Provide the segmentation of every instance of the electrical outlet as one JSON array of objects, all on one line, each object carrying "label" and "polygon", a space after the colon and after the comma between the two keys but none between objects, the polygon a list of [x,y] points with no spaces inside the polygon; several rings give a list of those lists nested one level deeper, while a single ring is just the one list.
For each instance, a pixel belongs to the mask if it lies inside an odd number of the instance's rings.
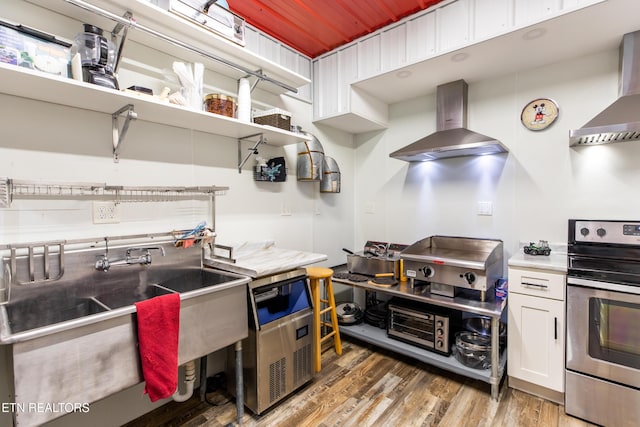
[{"label": "electrical outlet", "polygon": [[292,211],[290,206],[287,202],[283,202],[281,205],[281,216],[290,216],[292,215]]},{"label": "electrical outlet", "polygon": [[93,202],[93,224],[111,224],[120,223],[120,207],[118,203],[114,202]]},{"label": "electrical outlet", "polygon": [[375,214],[376,208],[375,203],[373,202],[366,202],[365,205],[365,213],[368,214]]}]

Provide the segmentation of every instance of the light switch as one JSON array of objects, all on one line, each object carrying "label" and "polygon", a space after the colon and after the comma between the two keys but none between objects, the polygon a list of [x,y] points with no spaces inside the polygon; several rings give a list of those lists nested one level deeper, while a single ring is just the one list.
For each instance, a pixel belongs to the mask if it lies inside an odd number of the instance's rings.
[{"label": "light switch", "polygon": [[491,201],[478,201],[477,206],[477,214],[479,215],[488,216],[492,216],[493,207]]}]

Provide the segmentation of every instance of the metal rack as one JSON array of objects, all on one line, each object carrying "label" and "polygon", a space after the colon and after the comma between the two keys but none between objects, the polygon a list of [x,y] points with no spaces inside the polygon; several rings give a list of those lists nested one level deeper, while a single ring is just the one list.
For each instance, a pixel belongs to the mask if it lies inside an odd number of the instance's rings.
[{"label": "metal rack", "polygon": [[215,197],[226,193],[229,187],[213,186],[196,186],[192,187],[166,186],[117,186],[98,183],[43,182],[26,180],[18,180],[6,178],[0,178],[0,208],[8,208],[14,199],[67,199],[106,200],[118,203],[131,202],[168,202],[172,201],[209,199],[211,203],[212,215],[211,214],[212,228],[215,232]]},{"label": "metal rack", "polygon": [[177,186],[117,186],[100,183],[79,183],[45,182],[0,178],[0,207],[9,207],[13,199],[50,198],[65,198],[69,199],[82,198],[93,200],[111,200],[115,202],[158,202],[199,199],[224,195],[228,187],[210,186],[181,187]]}]

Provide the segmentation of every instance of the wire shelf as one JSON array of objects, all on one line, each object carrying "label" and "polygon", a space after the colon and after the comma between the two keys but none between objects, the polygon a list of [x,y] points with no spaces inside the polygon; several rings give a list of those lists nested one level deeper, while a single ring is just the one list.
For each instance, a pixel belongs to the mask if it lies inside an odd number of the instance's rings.
[{"label": "wire shelf", "polygon": [[180,187],[174,186],[115,186],[102,183],[69,183],[16,180],[5,178],[0,178],[0,207],[10,207],[12,201],[16,199],[31,199],[38,198],[53,199],[57,198],[70,199],[109,200],[117,202],[160,202],[209,198],[225,194],[229,187],[211,186]]}]

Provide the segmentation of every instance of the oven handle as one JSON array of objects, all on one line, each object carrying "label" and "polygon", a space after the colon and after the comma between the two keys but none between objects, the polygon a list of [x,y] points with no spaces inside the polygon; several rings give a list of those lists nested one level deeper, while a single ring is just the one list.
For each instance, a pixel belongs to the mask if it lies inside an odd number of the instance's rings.
[{"label": "oven handle", "polygon": [[567,286],[580,286],[592,288],[617,292],[622,292],[640,295],[640,286],[635,286],[613,283],[592,280],[584,279],[568,276],[567,279]]}]

